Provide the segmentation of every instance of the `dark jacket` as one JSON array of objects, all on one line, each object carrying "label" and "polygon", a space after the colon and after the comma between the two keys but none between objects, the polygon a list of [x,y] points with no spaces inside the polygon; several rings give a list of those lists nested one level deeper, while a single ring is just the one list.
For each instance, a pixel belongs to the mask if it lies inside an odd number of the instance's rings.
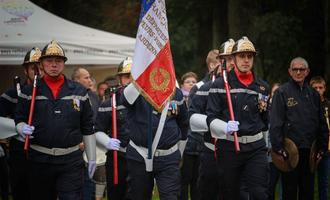
[{"label": "dark jacket", "polygon": [[[191,100],[191,104],[189,108],[189,114],[190,118],[193,114],[197,113],[202,114],[206,114],[206,110],[209,93],[209,89],[211,88],[212,82],[213,81],[209,81],[202,85]],[[204,138],[204,142],[213,143],[213,141],[210,133],[209,131],[204,133],[203,132]]]},{"label": "dark jacket", "polygon": [[[174,146],[180,140],[184,140],[187,138],[188,122],[188,114],[186,106],[184,103],[182,92],[177,88],[174,96],[170,102],[177,104],[178,108],[178,115],[171,114],[170,107],[166,118],[164,127],[158,144],[157,149],[168,149]],[[148,122],[147,113],[150,109],[150,104],[140,95],[131,106],[128,102],[123,94],[123,105],[128,109],[127,118],[129,130],[129,137],[136,145],[141,146],[147,148],[148,140],[147,129],[148,131]],[[154,138],[159,122],[161,114],[153,110],[152,113],[152,139]],[[129,157],[129,152],[127,152],[127,157]],[[135,158],[131,157],[133,159],[139,159]]]},{"label": "dark jacket", "polygon": [[291,138],[298,148],[310,148],[314,140],[318,139],[318,145],[324,147],[325,149],[326,145],[328,131],[322,109],[319,94],[305,82],[301,88],[292,78],[287,83],[283,84],[275,93],[272,102],[272,108],[270,116],[270,137],[273,149],[277,151],[281,149],[283,144],[282,143],[284,137]]},{"label": "dark jacket", "polygon": [[12,88],[1,94],[0,99],[0,116],[3,117],[7,117],[14,118],[14,114],[16,106],[18,99],[17,91],[16,88]]},{"label": "dark jacket", "polygon": [[93,114],[93,120],[94,124],[95,124],[98,111],[99,105],[100,107],[100,102],[99,98],[96,93],[89,89],[87,89],[87,94],[89,95],[89,99],[91,106]]},{"label": "dark jacket", "polygon": [[[256,77],[255,77],[253,82],[247,87],[240,82],[237,77],[234,70],[231,70],[228,74],[228,81],[230,85],[230,90],[235,120],[239,122],[239,130],[237,133],[238,136],[249,136],[257,134],[262,131],[268,130],[268,111],[265,102],[267,102],[269,94],[269,85],[264,81]],[[229,121],[230,118],[223,78],[219,76],[213,83],[209,92],[209,96],[208,100],[206,114],[207,112],[207,123],[209,124],[217,118],[225,122]],[[265,140],[259,140],[255,142],[247,144],[240,144],[241,151],[248,151],[265,145]],[[233,142],[225,140],[218,140],[217,146],[229,151],[234,151],[234,146]],[[260,105],[264,105],[262,110]]]},{"label": "dark jacket", "polygon": [[[129,135],[128,137],[129,132],[127,120],[127,110],[120,100],[122,99],[121,97],[122,93],[122,89],[116,91],[116,100],[117,108],[116,106],[117,122],[117,136],[121,143],[122,148],[127,146],[129,139]],[[97,118],[95,126],[95,131],[101,131],[107,134],[111,137],[112,137],[112,96],[111,98],[102,103],[98,110]]]},{"label": "dark jacket", "polygon": [[[200,155],[198,154],[202,151],[203,143],[203,135],[202,133],[192,132],[190,129],[187,136],[188,138],[184,153],[191,155]],[[210,80],[210,75],[211,74],[207,73],[204,78],[191,88],[189,95],[188,108],[190,109],[192,103],[197,91],[198,91],[200,87],[201,87],[207,82]]]},{"label": "dark jacket", "polygon": [[[46,84],[42,78],[38,82],[38,86],[36,95],[35,110],[34,109],[32,124],[35,128],[33,135],[34,138],[30,140],[30,144],[35,144],[49,148],[68,148],[79,144],[82,140],[82,135],[89,135],[93,134],[93,115],[86,89],[79,84],[70,80],[66,79],[60,91],[57,99],[54,98],[50,89]],[[15,123],[28,122],[29,110],[31,100],[32,86],[28,86],[24,87],[18,101],[15,118]],[[30,148],[29,158],[41,162],[57,163],[66,162],[71,159],[81,159],[81,151],[77,151],[64,156],[52,156],[35,151]]]}]

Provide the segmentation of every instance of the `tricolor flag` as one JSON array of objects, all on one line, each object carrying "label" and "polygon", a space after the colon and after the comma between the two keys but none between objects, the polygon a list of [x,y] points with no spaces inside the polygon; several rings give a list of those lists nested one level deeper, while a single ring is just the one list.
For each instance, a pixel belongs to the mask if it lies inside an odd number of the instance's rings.
[{"label": "tricolor flag", "polygon": [[134,80],[133,82],[139,90],[141,94],[154,108],[160,112],[163,108],[166,102],[171,98],[175,91],[176,86],[175,85],[176,80],[169,39],[165,0],[142,0],[141,11],[137,35],[132,68],[131,73]]}]

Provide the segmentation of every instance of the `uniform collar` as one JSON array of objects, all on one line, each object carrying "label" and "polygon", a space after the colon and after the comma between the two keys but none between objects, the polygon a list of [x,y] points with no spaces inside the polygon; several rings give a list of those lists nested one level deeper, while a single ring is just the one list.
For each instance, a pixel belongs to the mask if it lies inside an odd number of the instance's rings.
[{"label": "uniform collar", "polygon": [[233,71],[235,72],[236,76],[240,83],[247,87],[252,84],[254,80],[254,76],[252,72],[247,73],[243,73],[239,72],[235,67]]}]

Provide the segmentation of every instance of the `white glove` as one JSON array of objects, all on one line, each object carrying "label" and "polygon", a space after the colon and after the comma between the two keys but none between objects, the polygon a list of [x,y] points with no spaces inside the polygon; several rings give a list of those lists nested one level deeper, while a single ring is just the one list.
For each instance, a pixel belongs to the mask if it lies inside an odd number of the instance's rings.
[{"label": "white glove", "polygon": [[106,148],[109,150],[119,150],[120,146],[120,142],[121,144],[120,140],[114,138],[110,138],[109,142],[107,143]]},{"label": "white glove", "polygon": [[31,139],[34,137],[30,135],[34,134],[33,133],[35,129],[35,127],[33,126],[31,126],[25,123],[23,123],[21,127],[21,128],[18,129],[18,133],[25,139],[26,136],[30,136],[30,140]]},{"label": "white glove", "polygon": [[96,161],[92,160],[88,162],[88,171],[89,177],[91,180],[95,172],[96,168],[97,164],[96,166]]},{"label": "white glove", "polygon": [[1,145],[0,146],[0,158],[5,156],[5,152]]},{"label": "white glove", "polygon": [[238,131],[239,129],[238,127],[239,123],[240,122],[236,121],[230,120],[232,121],[228,121],[227,124],[227,134],[232,134],[234,132]]}]

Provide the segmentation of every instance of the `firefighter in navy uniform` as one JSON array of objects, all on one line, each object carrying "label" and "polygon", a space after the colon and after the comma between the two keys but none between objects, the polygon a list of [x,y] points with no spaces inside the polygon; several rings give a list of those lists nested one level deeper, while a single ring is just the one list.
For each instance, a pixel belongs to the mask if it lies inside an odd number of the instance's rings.
[{"label": "firefighter in navy uniform", "polygon": [[[12,87],[0,96],[0,116],[3,117],[7,117],[14,118],[14,114],[17,102],[19,92],[16,87]],[[39,59],[41,52],[38,47],[33,47],[31,50],[26,53],[22,66],[24,67],[24,73],[26,77],[24,84],[20,86],[20,88],[24,87],[26,85],[32,84],[34,77],[34,68],[35,64],[39,70],[39,63],[40,65]],[[39,72],[41,71],[40,69]]]},{"label": "firefighter in navy uniform", "polygon": [[[19,135],[18,135],[10,139],[9,150],[10,154],[9,158],[10,176],[11,191],[13,200],[30,199],[29,195],[29,191],[27,186],[28,182],[28,171],[26,167],[28,162],[25,155],[23,150],[24,144],[24,139]],[[34,78],[34,69],[36,66],[39,70],[39,57],[41,56],[41,52],[38,48],[34,47],[26,53],[22,66],[24,67],[24,73],[26,77],[24,84],[14,88],[14,87],[8,90],[0,96],[0,117],[8,117],[13,119],[18,98],[18,93],[20,93],[20,88],[21,88],[32,83]]]},{"label": "firefighter in navy uniform", "polygon": [[[201,200],[218,200],[221,196],[221,190],[222,188],[219,183],[219,179],[214,150],[215,152],[214,139],[211,135],[208,128],[206,120],[206,109],[208,98],[209,90],[213,82],[212,79],[201,86],[194,96],[191,102],[189,109],[190,123],[190,127],[192,131],[199,132],[204,135],[204,143],[202,151],[200,155],[200,163],[198,183],[200,194]],[[228,67],[226,71],[230,71],[233,67],[233,58],[231,54],[235,41],[230,39],[220,46],[219,55],[219,59],[226,59]],[[221,68],[216,68],[211,75],[212,76],[214,72],[216,77],[221,76]]]},{"label": "firefighter in navy uniform", "polygon": [[[107,154],[106,168],[107,178],[107,195],[109,199],[114,200],[123,200],[128,198],[126,196],[128,187],[127,186],[127,177],[128,173],[127,168],[126,151],[126,147],[128,144],[129,139],[128,137],[127,114],[127,110],[125,106],[121,102],[121,96],[125,87],[131,82],[131,77],[130,75],[132,63],[132,59],[128,57],[121,62],[118,68],[118,75],[120,84],[120,88],[116,88],[112,91],[116,93],[116,101],[117,123],[117,136],[119,140],[120,146],[118,149],[118,185],[114,185],[113,180],[113,151],[108,151]],[[110,146],[113,146],[117,139],[112,139],[112,97],[106,100],[99,108],[95,127],[97,142],[98,144],[102,144],[105,148],[109,149]]]},{"label": "firefighter in navy uniform", "polygon": [[[146,160],[148,152],[147,147],[148,139],[148,117],[145,117],[150,109],[150,105],[139,93],[135,87],[131,82],[124,90],[123,101],[128,110],[127,116],[129,131],[129,142],[126,153],[128,166],[129,178],[129,185],[131,192],[135,200],[142,200],[151,199],[155,179],[161,200],[178,200],[180,193],[180,173],[179,164],[183,152],[185,141],[187,137],[188,123],[188,115],[186,106],[184,102],[182,92],[177,88],[171,101],[168,110],[164,109],[161,113],[153,110],[151,114],[151,119],[152,139],[154,139],[160,120],[164,119],[164,126],[153,159],[150,163]],[[152,172],[150,167],[151,162],[153,166]]]},{"label": "firefighter in navy uniform", "polygon": [[[266,82],[256,77],[252,71],[253,63],[256,52],[254,46],[247,37],[243,37],[236,42],[233,48],[232,53],[234,57],[235,68],[228,73],[228,82],[230,85],[230,90],[235,119],[236,121],[230,119],[223,78],[216,79],[209,91],[209,96],[206,113],[208,122],[212,136],[218,138],[216,146],[218,170],[224,172],[220,181],[223,186],[223,194],[225,200],[235,200],[240,199],[240,188],[243,182],[247,188],[250,198],[257,200],[263,200],[267,199],[268,175],[267,151],[265,142],[262,131],[267,130],[268,124],[267,102],[269,93],[269,87]],[[239,154],[235,152],[234,138],[232,133],[237,131],[240,148]]]},{"label": "firefighter in navy uniform", "polygon": [[82,152],[79,148],[79,144],[84,141],[89,163],[89,175],[92,176],[95,170],[96,165],[95,160],[96,156],[95,151],[95,136],[93,132],[92,111],[86,89],[77,83],[67,79],[63,74],[64,64],[67,59],[62,48],[57,42],[53,40],[43,48],[40,59],[41,66],[44,71],[44,76],[38,80],[35,105],[33,116],[32,125],[27,124],[29,113],[29,106],[31,102],[32,86],[28,86],[23,89],[19,97],[16,111],[15,120],[17,132],[23,137],[30,137],[29,158],[29,185],[25,185],[30,189],[31,200],[47,199],[51,200],[60,199],[80,199],[83,179],[84,162],[82,156]]},{"label": "firefighter in navy uniform", "polygon": [[[181,199],[184,200],[188,199],[188,192],[193,200],[200,199],[199,194],[197,182],[198,182],[199,158],[201,152],[203,147],[203,135],[197,132],[188,131],[187,139],[187,143],[184,152],[182,160],[184,160],[181,170],[182,179],[181,184]],[[211,74],[213,74],[214,69],[219,65],[219,61],[217,58],[219,54],[219,50],[213,49],[209,51],[206,59],[206,63],[208,70],[205,77],[191,88],[189,95],[188,108],[191,103],[190,100],[194,97],[196,92],[202,85],[210,80]]]}]

